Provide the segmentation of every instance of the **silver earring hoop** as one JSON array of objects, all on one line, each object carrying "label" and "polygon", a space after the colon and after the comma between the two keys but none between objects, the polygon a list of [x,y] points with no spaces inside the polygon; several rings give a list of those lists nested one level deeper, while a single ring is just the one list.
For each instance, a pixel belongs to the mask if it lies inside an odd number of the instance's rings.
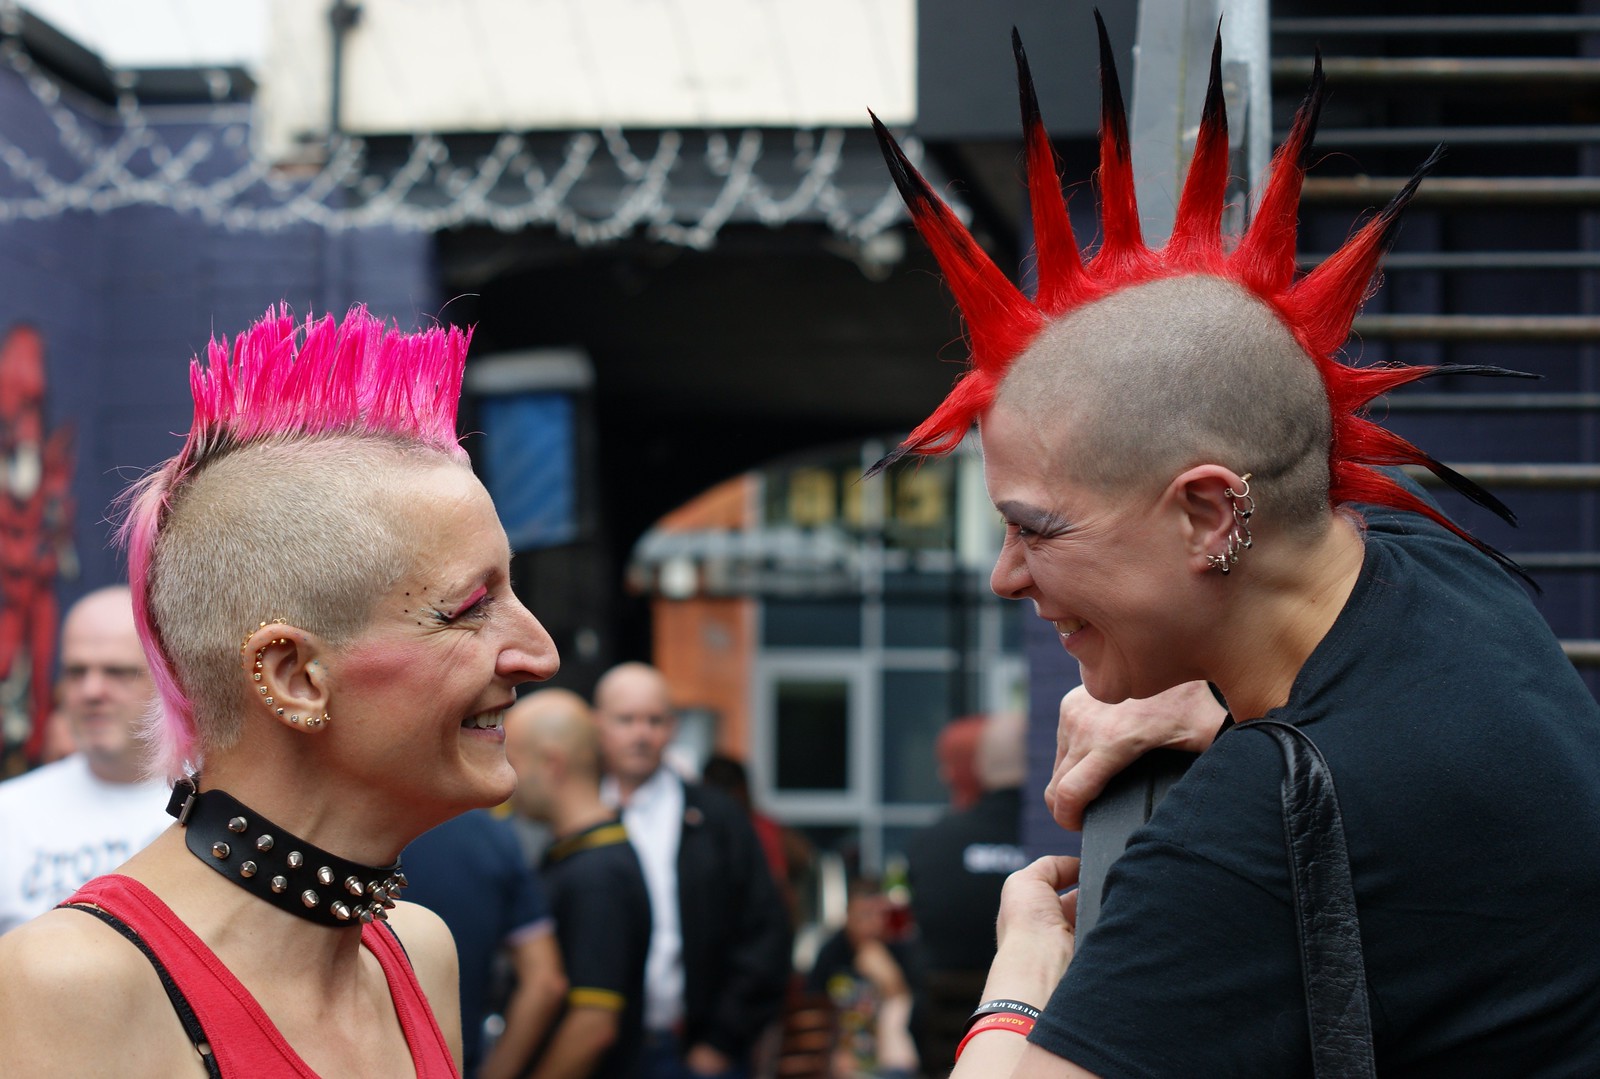
[{"label": "silver earring hoop", "polygon": [[1224,553],[1207,555],[1208,564],[1226,576],[1238,562],[1241,553],[1253,547],[1253,537],[1248,524],[1255,511],[1255,501],[1250,491],[1251,473],[1246,473],[1241,479],[1242,490],[1236,492],[1230,485],[1223,491],[1229,502],[1233,523],[1229,531]]}]

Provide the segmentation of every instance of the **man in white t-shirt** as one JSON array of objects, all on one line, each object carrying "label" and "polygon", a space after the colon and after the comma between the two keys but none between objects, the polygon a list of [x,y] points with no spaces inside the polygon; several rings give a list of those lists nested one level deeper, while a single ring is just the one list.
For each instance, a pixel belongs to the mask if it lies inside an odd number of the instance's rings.
[{"label": "man in white t-shirt", "polygon": [[165,812],[168,791],[165,782],[142,780],[137,725],[155,695],[135,626],[129,589],[116,585],[87,594],[68,611],[62,629],[60,703],[77,751],[0,785],[0,934],[51,908],[91,878],[113,870],[171,823]]}]

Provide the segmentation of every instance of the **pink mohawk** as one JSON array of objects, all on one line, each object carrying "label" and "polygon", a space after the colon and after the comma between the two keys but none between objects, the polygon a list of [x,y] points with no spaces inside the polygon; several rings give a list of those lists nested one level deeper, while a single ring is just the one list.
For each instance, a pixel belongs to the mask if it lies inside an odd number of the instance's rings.
[{"label": "pink mohawk", "polygon": [[1069,220],[1054,151],[1040,114],[1030,71],[1018,34],[1013,29],[1038,280],[1035,298],[1028,299],[992,261],[909,161],[883,124],[872,118],[886,162],[916,227],[938,261],[965,320],[971,365],[939,407],[868,473],[873,475],[907,454],[935,455],[952,451],[990,406],[1010,366],[1048,323],[1112,293],[1151,281],[1187,275],[1215,275],[1239,284],[1273,309],[1315,364],[1327,392],[1332,416],[1329,504],[1366,503],[1414,511],[1435,520],[1525,579],[1527,575],[1503,554],[1467,533],[1374,465],[1420,464],[1475,502],[1515,524],[1511,511],[1484,489],[1364,416],[1372,400],[1400,386],[1437,374],[1520,375],[1500,368],[1463,365],[1356,368],[1336,359],[1397,231],[1401,212],[1442,153],[1437,149],[1389,204],[1314,271],[1295,279],[1297,208],[1324,93],[1320,55],[1288,136],[1276,153],[1253,222],[1231,254],[1225,251],[1220,224],[1228,177],[1228,135],[1220,68],[1220,32],[1213,49],[1208,90],[1193,155],[1168,241],[1159,250],[1145,246],[1139,226],[1126,115],[1109,38],[1097,10],[1102,92],[1099,171],[1101,241],[1092,258],[1083,260]]},{"label": "pink mohawk", "polygon": [[194,418],[182,451],[136,483],[123,497],[125,514],[117,536],[126,547],[137,627],[161,701],[153,758],[171,774],[195,759],[197,735],[191,703],[183,691],[150,613],[149,589],[152,561],[176,493],[205,465],[234,449],[274,440],[312,439],[345,435],[386,437],[414,443],[465,459],[456,434],[458,402],[471,333],[452,326],[405,334],[369,314],[365,306],[354,306],[340,324],[330,315],[297,327],[286,305],[280,305],[234,339],[231,352],[226,338],[210,341],[205,364],[196,356],[189,367]]}]

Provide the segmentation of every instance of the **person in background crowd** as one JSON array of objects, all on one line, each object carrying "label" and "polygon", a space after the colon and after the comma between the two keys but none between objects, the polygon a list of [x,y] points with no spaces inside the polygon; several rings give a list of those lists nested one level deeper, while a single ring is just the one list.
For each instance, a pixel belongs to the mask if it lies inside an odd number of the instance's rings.
[{"label": "person in background crowd", "polygon": [[1022,784],[1026,776],[1026,725],[1021,713],[1003,712],[983,718],[975,755],[975,772],[982,794],[969,808],[949,813],[911,838],[908,845],[909,876],[921,971],[919,1006],[914,1027],[923,1061],[932,1074],[944,1075],[953,1067],[955,1050],[971,1012],[977,1005],[995,948],[992,928],[1000,908],[1001,890],[1008,875],[1028,863],[1019,843]]},{"label": "person in background crowd", "polygon": [[63,687],[58,681],[55,697],[55,705],[47,718],[40,746],[40,764],[48,764],[65,758],[75,752],[76,747],[71,732],[71,722],[61,703]]},{"label": "person in background crowd", "polygon": [[[508,758],[519,776],[519,783],[509,803],[512,813],[511,818],[530,865],[540,865],[551,838],[548,822],[542,819],[542,802],[533,790],[520,781],[533,763],[528,755],[530,740],[517,734],[519,730],[525,733],[528,725],[523,723],[508,727],[506,749]],[[589,703],[579,693],[560,687],[543,687],[521,700],[537,699],[540,710],[557,710],[593,718]]]},{"label": "person in background crowd", "polygon": [[622,809],[623,821],[642,864],[651,899],[652,930],[646,986],[646,1048],[643,1074],[649,1079],[673,1079],[687,1075],[741,1077],[748,1074],[753,1046],[781,1009],[791,970],[787,917],[758,840],[743,810],[719,791],[685,782],[661,761],[677,728],[666,680],[653,666],[628,662],[608,671],[596,685],[595,704],[606,776],[601,795]]},{"label": "person in background crowd", "polygon": [[136,629],[131,594],[126,586],[113,586],[88,593],[70,608],[62,625],[57,712],[76,752],[0,784],[0,934],[54,907],[92,878],[115,868],[157,836],[171,820],[164,813],[168,788],[160,779],[145,779],[137,729],[155,694]]},{"label": "person in background crowd", "polygon": [[[466,812],[424,833],[406,847],[401,859],[412,882],[406,898],[439,914],[451,931],[458,954],[464,1076],[477,1079],[517,1079],[523,1064],[548,1031],[566,991],[567,982],[546,897],[510,824],[481,809]],[[502,1006],[496,996],[505,958],[510,960],[513,985]],[[485,1053],[485,1021],[492,1013],[498,1016],[500,1029]]]},{"label": "person in background crowd", "polygon": [[713,753],[701,771],[701,783],[722,790],[746,811],[760,841],[770,869],[790,914],[791,928],[795,928],[798,920],[798,888],[814,858],[814,849],[804,835],[755,808],[749,787],[748,773],[742,762],[730,756]]},{"label": "person in background crowd", "polygon": [[905,945],[888,939],[888,899],[875,879],[857,878],[850,882],[845,925],[822,945],[805,984],[809,992],[825,994],[834,1006],[836,1040],[830,1067],[831,1079],[908,1079],[917,1072],[918,1057],[910,1031],[914,962]]},{"label": "person in background crowd", "polygon": [[969,807],[978,800],[982,789],[976,772],[976,759],[977,747],[985,720],[980,714],[955,718],[944,725],[935,741],[935,752],[939,777],[949,793],[950,808],[958,811]]},{"label": "person in background crowd", "polygon": [[162,702],[150,725],[157,771],[173,779],[172,825],[120,867],[85,884],[66,903],[0,938],[0,1043],[7,1077],[116,1075],[123,1079],[170,1079],[174,1076],[458,1076],[461,1064],[456,949],[440,917],[397,896],[410,882],[398,858],[416,836],[468,809],[501,804],[516,786],[500,723],[520,684],[554,676],[560,662],[551,638],[511,589],[509,541],[458,440],[455,415],[470,335],[450,326],[405,334],[360,309],[300,325],[281,307],[190,366],[194,421],[181,450],[130,490],[123,530],[138,633]]},{"label": "person in background crowd", "polygon": [[522,811],[550,826],[553,838],[545,853],[543,871],[550,891],[561,952],[566,957],[570,983],[563,1009],[550,1035],[539,1048],[531,1073],[533,1079],[591,1077],[595,1079],[628,1079],[637,1074],[643,1045],[644,983],[651,924],[650,902],[640,862],[614,809],[601,801],[598,737],[589,709],[575,693],[551,688],[523,697],[507,715],[507,750],[519,775],[515,802]]}]

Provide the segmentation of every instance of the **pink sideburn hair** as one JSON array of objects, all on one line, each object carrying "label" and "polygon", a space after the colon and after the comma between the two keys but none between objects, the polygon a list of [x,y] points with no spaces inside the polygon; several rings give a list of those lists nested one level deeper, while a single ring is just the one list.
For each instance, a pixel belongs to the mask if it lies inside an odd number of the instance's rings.
[{"label": "pink sideburn hair", "polygon": [[377,435],[409,441],[465,460],[456,432],[457,410],[471,331],[451,326],[405,334],[357,305],[338,323],[331,315],[297,326],[287,306],[281,304],[235,338],[230,352],[227,338],[210,340],[205,363],[195,356],[189,367],[194,416],[183,450],[130,487],[123,497],[126,512],[117,536],[126,548],[136,624],[160,700],[160,714],[149,727],[156,770],[174,778],[196,759],[197,731],[191,704],[164,649],[150,609],[149,578],[153,556],[176,493],[201,468],[225,452],[262,442],[344,435]]}]

